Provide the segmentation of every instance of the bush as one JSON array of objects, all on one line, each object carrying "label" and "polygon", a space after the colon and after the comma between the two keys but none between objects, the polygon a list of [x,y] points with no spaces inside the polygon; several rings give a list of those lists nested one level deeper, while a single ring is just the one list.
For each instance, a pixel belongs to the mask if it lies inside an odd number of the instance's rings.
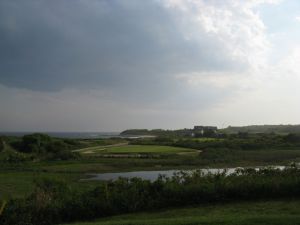
[{"label": "bush", "polygon": [[226,171],[218,174],[205,174],[199,170],[192,173],[182,172],[175,174],[172,178],[167,178],[162,176],[153,182],[137,178],[129,179],[121,178],[115,181],[103,183],[94,189],[83,193],[72,190],[64,183],[59,181],[45,180],[38,181],[34,193],[29,197],[22,200],[13,200],[8,203],[2,217],[0,217],[0,224],[5,225],[15,224],[38,225],[48,225],[96,218],[124,213],[178,206],[190,205],[214,202],[261,199],[270,199],[288,197],[300,197],[300,169],[292,167],[284,170],[274,169],[263,169],[258,171],[254,169],[241,169],[230,175],[226,175]]},{"label": "bush", "polygon": [[28,153],[42,153],[46,152],[47,145],[51,142],[51,137],[45,134],[37,133],[34,134],[26,135],[23,136],[22,141],[22,146],[21,151]]},{"label": "bush", "polygon": [[61,151],[57,151],[54,153],[50,153],[47,155],[47,159],[50,160],[62,160],[75,159],[79,159],[81,157],[79,153],[75,152],[72,152],[68,150],[59,150]]},{"label": "bush", "polygon": [[75,144],[79,144],[75,141],[71,140],[61,140],[53,138],[45,134],[35,133],[36,134],[24,135],[21,142],[16,141],[12,143],[15,148],[22,152],[27,153],[32,153],[43,159],[57,160],[61,160],[74,159],[79,158],[79,154],[78,153],[74,153],[70,151]]},{"label": "bush", "polygon": [[29,160],[29,157],[28,157],[24,154],[17,152],[11,151],[9,151],[5,153],[4,162],[11,163],[19,163]]},{"label": "bush", "polygon": [[4,145],[4,141],[0,136],[0,152],[3,151],[5,146]]}]

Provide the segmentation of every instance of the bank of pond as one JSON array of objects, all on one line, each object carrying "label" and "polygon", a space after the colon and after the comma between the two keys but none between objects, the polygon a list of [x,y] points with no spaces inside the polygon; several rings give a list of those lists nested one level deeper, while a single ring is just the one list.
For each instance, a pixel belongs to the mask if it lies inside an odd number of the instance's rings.
[{"label": "bank of pond", "polygon": [[300,169],[295,165],[284,168],[265,168],[257,169],[253,168],[241,169],[237,169],[231,173],[227,173],[226,170],[213,173],[205,173],[204,171],[198,170],[187,172],[182,171],[174,174],[170,177],[164,176],[160,176],[154,181],[135,177],[133,178],[120,178],[101,183],[96,187],[89,190],[79,190],[72,188],[67,184],[62,181],[50,179],[45,179],[37,181],[35,190],[30,196],[22,199],[15,199],[8,201],[0,217],[0,224],[7,225],[15,224],[24,225],[47,225],[64,223],[78,221],[85,221],[119,214],[166,208],[171,207],[177,207],[206,204],[221,202],[229,202],[291,198],[296,198],[300,197]]},{"label": "bank of pond", "polygon": [[[192,174],[196,172],[200,172],[204,175],[213,174],[222,174],[229,175],[235,173],[239,173],[240,170],[243,170],[248,169],[246,168],[241,167],[238,167],[234,168],[206,168],[190,170],[166,170],[144,171],[121,172],[106,173],[86,174],[90,177],[89,178],[81,179],[81,181],[91,181],[95,180],[102,181],[112,181],[116,180],[120,178],[130,179],[134,178],[138,178],[146,180],[154,181],[158,179],[159,177],[170,178],[175,175],[186,174]],[[248,168],[249,169],[259,170],[269,168],[282,170],[286,168],[285,166],[269,166],[267,167],[260,167]]]}]

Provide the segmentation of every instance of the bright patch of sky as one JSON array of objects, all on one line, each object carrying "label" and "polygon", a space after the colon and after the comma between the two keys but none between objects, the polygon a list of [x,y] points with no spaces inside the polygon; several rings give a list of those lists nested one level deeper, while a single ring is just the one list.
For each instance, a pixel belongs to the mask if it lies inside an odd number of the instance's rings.
[{"label": "bright patch of sky", "polygon": [[300,1],[292,0],[282,0],[275,4],[264,4],[258,7],[258,11],[265,25],[267,34],[269,39],[273,46],[272,51],[271,58],[275,60],[273,63],[276,63],[276,61],[285,56],[296,47],[299,45],[300,35]]}]

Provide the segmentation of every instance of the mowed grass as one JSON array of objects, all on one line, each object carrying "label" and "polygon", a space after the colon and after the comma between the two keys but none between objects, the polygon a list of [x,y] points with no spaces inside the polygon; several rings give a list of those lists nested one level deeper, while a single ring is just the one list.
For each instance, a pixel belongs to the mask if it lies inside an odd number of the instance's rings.
[{"label": "mowed grass", "polygon": [[117,146],[121,146],[128,145],[128,142],[121,142],[123,143],[119,143],[108,145],[100,145],[89,147],[73,150],[73,152],[86,153],[94,153],[100,151],[102,151],[110,147]]},{"label": "mowed grass", "polygon": [[88,222],[74,223],[71,225],[202,225],[200,224],[207,225],[295,225],[300,224],[300,200],[284,200],[280,201],[254,202],[232,203],[213,205],[208,205],[200,207],[194,207],[175,209],[164,210],[156,212],[130,214],[106,218],[93,222]]},{"label": "mowed grass", "polygon": [[146,145],[130,145],[124,144],[126,145],[114,146],[98,146],[87,148],[76,150],[76,151],[81,153],[84,154],[167,154],[186,153],[197,152],[197,151],[193,149],[176,147],[168,146]]},{"label": "mowed grass", "polygon": [[134,153],[158,153],[156,154],[163,153],[174,153],[191,152],[195,152],[196,150],[185,148],[175,147],[169,146],[165,146],[147,145],[128,145],[124,146],[120,146],[108,148],[104,151],[107,153],[127,153],[125,154]]}]

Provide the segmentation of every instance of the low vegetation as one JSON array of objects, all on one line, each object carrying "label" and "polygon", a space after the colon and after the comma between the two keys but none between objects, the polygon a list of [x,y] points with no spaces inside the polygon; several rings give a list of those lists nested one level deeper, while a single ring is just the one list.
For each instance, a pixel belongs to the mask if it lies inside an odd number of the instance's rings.
[{"label": "low vegetation", "polygon": [[[89,173],[117,172],[126,171],[178,169],[191,169],[207,167],[220,167],[282,165],[287,165],[292,162],[300,162],[300,135],[296,133],[286,134],[266,133],[265,134],[242,132],[230,134],[222,133],[204,137],[194,137],[186,136],[185,129],[180,134],[172,132],[168,135],[134,139],[128,138],[90,139],[73,139],[55,138],[42,134],[33,134],[22,137],[0,137],[0,208],[2,199],[8,201],[2,213],[0,224],[18,224],[22,225],[43,224],[53,224],[98,218],[127,213],[174,207],[230,202],[279,198],[300,198],[300,170],[295,167],[282,171],[270,169],[258,171],[247,169],[229,176],[224,174],[212,175],[205,175],[198,171],[193,174],[181,173],[170,179],[162,177],[154,182],[138,179],[120,179],[114,182],[92,181],[79,182],[80,178],[86,178]],[[153,220],[153,224],[159,224],[160,221]],[[168,224],[166,220],[161,224]]]},{"label": "low vegetation", "polygon": [[127,157],[125,156],[132,157],[132,156],[139,157],[143,157],[143,158],[147,157],[163,155],[170,154],[176,154],[195,153],[199,152],[199,151],[187,148],[175,147],[171,146],[151,145],[129,145],[126,143],[122,144],[114,145],[92,147],[76,150],[75,151],[85,155],[89,155],[95,157],[107,157],[122,156]]},{"label": "low vegetation", "polygon": [[204,150],[209,149],[216,149],[247,150],[263,150],[270,149],[268,150],[277,149],[300,149],[300,134],[289,134],[285,135],[271,134],[259,134],[237,133],[239,134],[222,135],[222,137],[208,138],[182,138],[162,137],[158,137],[150,139],[137,139],[130,142],[131,144],[146,145],[162,145],[182,147],[194,149]]},{"label": "low vegetation", "polygon": [[246,133],[244,132],[251,133],[277,133],[281,134],[296,133],[300,133],[300,125],[252,125],[248,126],[244,126],[238,127],[230,126],[224,129],[222,129],[222,132],[229,133],[237,133],[241,132]]},{"label": "low vegetation", "polygon": [[[221,129],[218,130],[218,134],[236,134],[240,133],[259,134],[271,134],[269,133],[278,134],[300,133],[300,125],[251,125],[249,126],[240,126],[242,127],[234,126],[228,126],[227,128]],[[145,129],[129,129],[131,130],[126,130],[121,133],[123,135],[151,135],[158,136],[179,137],[190,137],[192,133],[203,137],[204,136],[212,136],[215,134],[212,132],[208,132],[201,135],[201,133],[197,133],[194,129],[183,129],[173,130],[155,129],[151,130]]]},{"label": "low vegetation", "polygon": [[32,224],[47,225],[82,220],[87,220],[125,213],[138,212],[142,210],[151,210],[160,208],[175,207],[210,203],[252,200],[265,200],[279,198],[296,198],[300,197],[300,169],[294,166],[283,170],[275,169],[262,169],[258,171],[254,169],[241,169],[230,175],[226,175],[226,173],[212,174],[204,174],[199,171],[188,173],[183,172],[176,174],[171,178],[161,177],[153,182],[136,178],[130,179],[121,178],[115,181],[104,183],[89,191],[79,191],[62,182],[45,179],[38,181],[35,190],[32,195],[24,199],[14,200],[9,201],[0,219],[1,224],[6,225],[11,224],[28,225]]},{"label": "low vegetation", "polygon": [[0,152],[4,150],[6,144],[8,151],[4,154],[8,156],[6,157],[0,156],[0,161],[11,163],[11,162],[34,161],[49,160],[47,161],[60,160],[66,160],[79,159],[81,155],[75,150],[94,147],[98,148],[100,146],[110,145],[122,142],[122,140],[117,138],[106,139],[90,140],[58,138],[54,138],[42,133],[35,133],[33,134],[25,135],[22,137],[2,137],[0,140]]},{"label": "low vegetation", "polygon": [[4,147],[4,142],[2,138],[0,136],[0,152],[3,151],[5,146]]}]

